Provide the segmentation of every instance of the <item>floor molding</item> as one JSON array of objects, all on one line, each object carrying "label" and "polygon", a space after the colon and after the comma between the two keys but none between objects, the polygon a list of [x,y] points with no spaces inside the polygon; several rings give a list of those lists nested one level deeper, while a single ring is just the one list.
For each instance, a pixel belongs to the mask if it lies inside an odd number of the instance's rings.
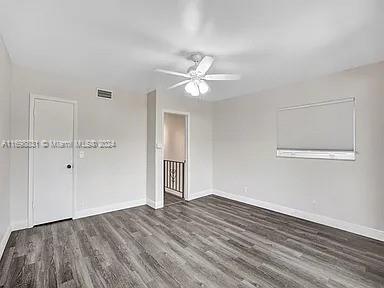
[{"label": "floor molding", "polygon": [[332,227],[367,237],[381,241],[384,241],[384,231],[379,230],[372,228],[356,224],[351,223],[341,220],[336,219],[321,215],[303,211],[268,202],[258,200],[244,196],[228,193],[220,190],[214,189],[212,194],[226,198],[270,210],[291,216]]},{"label": "floor molding", "polygon": [[0,246],[0,259],[1,259],[5,249],[7,243],[10,236],[12,230],[10,225],[9,227],[8,225],[8,227],[5,232],[2,238],[1,237]]},{"label": "floor molding", "polygon": [[[213,194],[213,190],[212,189],[208,189],[189,195],[189,199],[185,199],[186,201],[190,201]],[[156,202],[150,199],[147,199],[146,202],[147,205],[154,209],[159,209],[164,207],[164,203],[163,203],[160,201]]]},{"label": "floor molding", "polygon": [[146,205],[147,205],[152,208],[154,209],[158,209],[163,207],[162,203],[160,201],[156,202],[150,199],[147,199],[146,201]]},{"label": "floor molding", "polygon": [[11,222],[11,231],[16,231],[24,229],[29,228],[28,223],[28,221],[26,220],[24,221],[19,221]]},{"label": "floor molding", "polygon": [[146,199],[140,199],[138,200],[123,202],[109,205],[93,208],[80,210],[75,213],[75,219],[87,217],[106,213],[124,209],[135,207],[148,204]]},{"label": "floor molding", "polygon": [[182,192],[175,191],[170,189],[165,188],[165,193],[167,193],[180,197],[182,197]]},{"label": "floor molding", "polygon": [[189,201],[190,201],[203,197],[214,194],[213,191],[213,189],[208,189],[206,190],[205,190],[189,195],[189,199],[186,200]]}]

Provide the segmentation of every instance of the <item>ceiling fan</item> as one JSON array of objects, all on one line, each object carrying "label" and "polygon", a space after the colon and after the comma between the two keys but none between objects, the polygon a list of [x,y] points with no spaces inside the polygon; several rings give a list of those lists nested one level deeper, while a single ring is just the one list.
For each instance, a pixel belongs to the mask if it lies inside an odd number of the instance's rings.
[{"label": "ceiling fan", "polygon": [[187,73],[183,73],[177,72],[161,69],[156,69],[157,72],[163,73],[176,76],[187,78],[187,80],[182,81],[168,88],[169,89],[173,89],[180,86],[185,85],[185,91],[193,96],[198,96],[201,94],[206,94],[210,89],[206,81],[218,81],[239,80],[241,76],[236,74],[206,74],[212,65],[214,60],[214,58],[210,56],[204,56],[198,53],[192,54],[190,58],[195,64],[188,69]]}]

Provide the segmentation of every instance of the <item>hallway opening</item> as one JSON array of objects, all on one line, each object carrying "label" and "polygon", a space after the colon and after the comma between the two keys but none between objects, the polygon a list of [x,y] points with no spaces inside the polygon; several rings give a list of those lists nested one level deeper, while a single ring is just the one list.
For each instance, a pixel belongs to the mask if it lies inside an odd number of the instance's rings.
[{"label": "hallway opening", "polygon": [[164,113],[164,148],[163,171],[163,182],[164,204],[165,206],[177,203],[185,199],[185,195],[187,176],[186,172],[187,166],[186,167],[187,155],[187,119],[186,115],[173,113]]}]

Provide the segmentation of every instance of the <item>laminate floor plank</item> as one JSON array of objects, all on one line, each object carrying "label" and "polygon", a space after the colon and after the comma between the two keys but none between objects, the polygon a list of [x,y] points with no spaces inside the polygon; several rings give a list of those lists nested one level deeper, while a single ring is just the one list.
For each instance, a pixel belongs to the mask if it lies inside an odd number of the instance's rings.
[{"label": "laminate floor plank", "polygon": [[178,287],[182,288],[215,287],[222,288],[229,287],[248,288],[253,287],[276,288],[284,287],[323,288],[366,288],[370,287],[384,288],[384,243],[340,230],[288,216],[216,196],[209,196],[189,202],[181,201],[156,211],[147,206],[142,206],[85,218],[54,223],[14,232],[10,236],[0,263],[0,288],[29,287],[57,287],[62,288],[83,287],[98,288],[111,287],[115,288]]}]

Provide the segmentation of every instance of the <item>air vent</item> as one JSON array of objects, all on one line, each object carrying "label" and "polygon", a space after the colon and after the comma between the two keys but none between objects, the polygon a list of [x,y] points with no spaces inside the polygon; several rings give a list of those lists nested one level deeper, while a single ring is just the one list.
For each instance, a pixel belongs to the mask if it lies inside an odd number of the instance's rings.
[{"label": "air vent", "polygon": [[108,90],[103,89],[99,89],[98,87],[97,92],[97,97],[109,99],[112,99],[112,96],[113,92]]}]

